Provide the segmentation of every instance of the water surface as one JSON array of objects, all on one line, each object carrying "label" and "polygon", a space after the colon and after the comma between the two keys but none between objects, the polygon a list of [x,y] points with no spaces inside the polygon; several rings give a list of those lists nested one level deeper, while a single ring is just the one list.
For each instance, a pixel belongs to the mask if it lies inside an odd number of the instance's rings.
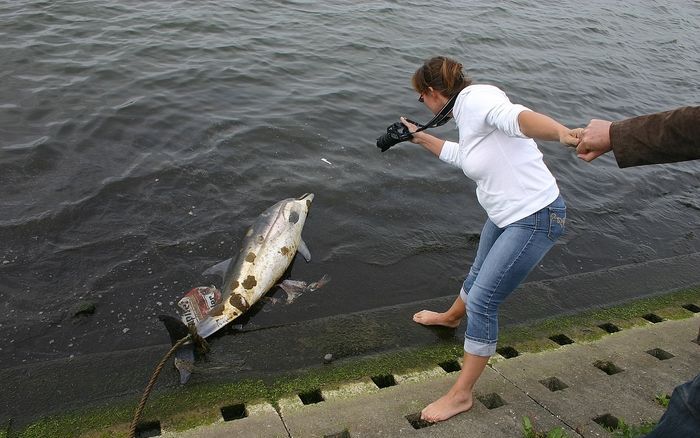
[{"label": "water surface", "polygon": [[[410,88],[410,76],[424,59],[441,53],[459,59],[476,82],[498,84],[516,102],[552,116],[570,126],[581,126],[594,117],[617,119],[699,102],[700,6],[699,2],[533,2],[435,1],[431,2],[181,1],[116,2],[107,0],[46,2],[16,0],[0,2],[0,170],[0,318],[2,366],[168,342],[155,315],[176,312],[175,302],[190,288],[216,281],[199,275],[209,266],[236,253],[244,232],[259,213],[279,200],[312,191],[316,197],[303,234],[315,259],[308,264],[298,257],[289,276],[312,282],[327,274],[333,279],[326,287],[291,304],[264,307],[247,321],[247,327],[260,328],[456,293],[473,257],[485,215],[477,203],[473,183],[414,144],[402,144],[383,154],[374,146],[375,139],[402,114],[423,122],[431,117]],[[568,232],[530,277],[531,281],[700,251],[698,162],[620,170],[610,155],[587,165],[557,143],[539,143],[545,159],[558,181],[569,208]],[[75,310],[84,303],[96,305],[93,315],[74,319]],[[445,138],[457,138],[453,123],[436,131]]]}]

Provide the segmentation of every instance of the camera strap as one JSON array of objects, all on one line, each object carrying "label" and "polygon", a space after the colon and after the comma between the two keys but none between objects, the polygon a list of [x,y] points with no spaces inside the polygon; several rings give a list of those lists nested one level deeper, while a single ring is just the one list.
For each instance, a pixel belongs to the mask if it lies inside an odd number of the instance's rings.
[{"label": "camera strap", "polygon": [[426,124],[419,127],[415,132],[419,132],[425,130],[429,128],[441,126],[448,122],[451,118],[449,115],[453,109],[456,99],[459,95],[459,92],[449,99],[440,111],[435,115],[433,119]]}]

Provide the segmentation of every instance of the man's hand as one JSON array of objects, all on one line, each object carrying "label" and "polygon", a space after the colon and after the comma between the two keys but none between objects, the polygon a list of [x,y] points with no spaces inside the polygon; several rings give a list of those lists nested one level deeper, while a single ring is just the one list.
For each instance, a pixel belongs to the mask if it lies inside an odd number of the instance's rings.
[{"label": "man's hand", "polygon": [[589,123],[587,127],[583,129],[576,151],[579,158],[585,161],[590,162],[599,156],[612,150],[609,131],[612,122],[598,119],[592,119]]}]

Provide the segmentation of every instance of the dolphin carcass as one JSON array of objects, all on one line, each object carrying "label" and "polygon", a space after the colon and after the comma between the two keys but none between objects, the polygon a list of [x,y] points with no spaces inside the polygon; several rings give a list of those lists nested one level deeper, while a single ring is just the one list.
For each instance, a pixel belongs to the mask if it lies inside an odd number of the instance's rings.
[{"label": "dolphin carcass", "polygon": [[[311,255],[301,235],[314,195],[306,194],[298,198],[289,198],[278,202],[263,212],[246,232],[237,256],[216,265],[204,272],[204,274],[223,273],[221,289],[213,287],[197,287],[188,292],[178,303],[182,310],[182,323],[174,318],[165,316],[161,318],[169,332],[173,343],[188,333],[186,324],[194,324],[199,336],[206,338],[243,314],[258,301],[272,288],[287,269],[298,252],[309,262]],[[189,380],[194,360],[194,348],[192,342],[181,347],[176,354],[175,364],[180,372],[181,384]]]}]

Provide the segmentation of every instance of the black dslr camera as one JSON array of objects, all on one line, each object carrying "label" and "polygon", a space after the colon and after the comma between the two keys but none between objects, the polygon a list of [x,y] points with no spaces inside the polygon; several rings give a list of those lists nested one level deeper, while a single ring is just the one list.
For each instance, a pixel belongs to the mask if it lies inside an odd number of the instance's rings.
[{"label": "black dslr camera", "polygon": [[[377,138],[376,145],[383,152],[395,145],[401,142],[411,139],[413,135],[404,124],[399,121],[394,123],[387,128],[387,132],[383,135]],[[431,121],[424,125],[408,119],[405,120],[417,126],[416,133],[431,128],[441,126],[451,119],[450,115],[456,100],[459,94],[454,94],[447,102],[439,112],[434,117]]]},{"label": "black dslr camera", "polygon": [[[383,152],[387,150],[391,147],[401,142],[411,139],[413,135],[403,123],[399,121],[394,123],[387,128],[387,132],[383,135],[377,138],[376,145]],[[413,124],[420,128],[424,126],[407,118],[406,121]]]}]

